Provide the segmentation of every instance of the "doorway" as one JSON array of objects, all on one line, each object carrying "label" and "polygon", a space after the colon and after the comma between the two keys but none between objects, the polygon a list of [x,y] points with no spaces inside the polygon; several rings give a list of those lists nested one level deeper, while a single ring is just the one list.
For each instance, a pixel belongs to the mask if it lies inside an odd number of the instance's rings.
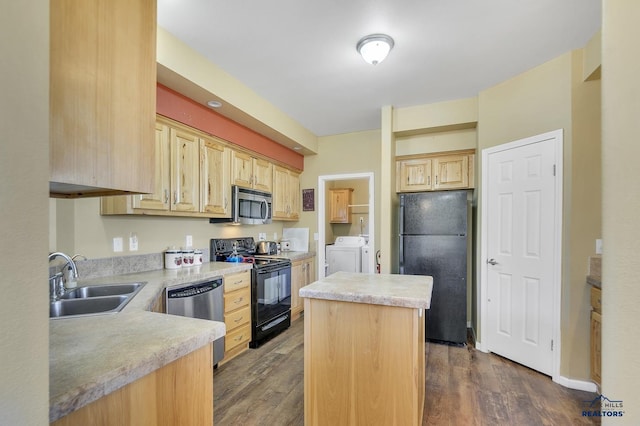
[{"label": "doorway", "polygon": [[327,241],[327,193],[328,189],[333,185],[355,180],[363,182],[367,192],[363,199],[352,205],[355,212],[356,220],[356,226],[360,227],[360,217],[367,221],[366,231],[368,238],[368,243],[369,249],[366,261],[368,265],[368,270],[374,273],[375,269],[374,263],[375,259],[375,234],[374,195],[375,189],[374,174],[371,172],[356,173],[318,176],[318,250],[317,254],[318,264],[318,278],[321,279],[326,276],[326,258],[325,247],[327,243],[333,243],[333,241]]},{"label": "doorway", "polygon": [[551,376],[554,380],[559,379],[560,352],[561,262],[562,220],[562,164],[563,136],[562,129],[483,150],[482,155],[482,238],[480,264],[481,279],[480,288],[480,307],[483,348]]}]

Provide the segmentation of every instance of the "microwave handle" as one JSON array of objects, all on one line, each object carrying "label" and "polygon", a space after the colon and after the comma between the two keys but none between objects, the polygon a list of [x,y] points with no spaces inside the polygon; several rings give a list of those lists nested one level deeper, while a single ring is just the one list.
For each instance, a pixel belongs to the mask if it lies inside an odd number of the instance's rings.
[{"label": "microwave handle", "polygon": [[266,223],[270,215],[269,212],[269,204],[265,199],[261,200],[261,203],[264,204],[265,208],[265,216],[261,219]]}]

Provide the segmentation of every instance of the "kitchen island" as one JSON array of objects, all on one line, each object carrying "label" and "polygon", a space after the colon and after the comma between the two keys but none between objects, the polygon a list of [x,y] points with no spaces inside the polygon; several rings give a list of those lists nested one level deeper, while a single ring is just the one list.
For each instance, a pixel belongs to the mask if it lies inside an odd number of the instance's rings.
[{"label": "kitchen island", "polygon": [[425,383],[425,348],[424,313],[430,306],[433,277],[384,274],[364,274],[339,272],[300,289],[300,296],[304,298],[304,409],[305,425],[347,424],[386,425],[390,424],[417,425],[422,423]]}]

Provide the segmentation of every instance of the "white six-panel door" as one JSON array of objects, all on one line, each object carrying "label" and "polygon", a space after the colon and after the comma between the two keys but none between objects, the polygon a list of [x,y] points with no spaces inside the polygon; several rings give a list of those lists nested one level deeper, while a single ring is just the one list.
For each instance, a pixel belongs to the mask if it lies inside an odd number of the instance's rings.
[{"label": "white six-panel door", "polygon": [[482,262],[485,316],[486,323],[483,327],[486,349],[548,375],[554,374],[554,350],[559,350],[554,339],[559,332],[559,286],[561,199],[558,194],[562,187],[558,183],[558,166],[561,162],[562,133],[558,131],[505,145],[483,154],[483,204],[484,246]]}]

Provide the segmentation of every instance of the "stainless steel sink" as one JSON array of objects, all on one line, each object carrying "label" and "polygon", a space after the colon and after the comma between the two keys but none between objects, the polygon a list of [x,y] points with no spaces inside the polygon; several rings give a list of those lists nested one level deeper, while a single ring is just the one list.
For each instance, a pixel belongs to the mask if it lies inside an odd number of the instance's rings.
[{"label": "stainless steel sink", "polygon": [[73,299],[88,298],[108,296],[119,295],[125,295],[133,293],[139,290],[145,283],[124,283],[122,284],[109,284],[81,287],[67,292],[59,299]]},{"label": "stainless steel sink", "polygon": [[54,319],[103,314],[111,314],[120,312],[133,297],[141,290],[145,283],[131,283],[109,284],[81,287],[67,292],[57,300],[50,303],[50,318]]}]

